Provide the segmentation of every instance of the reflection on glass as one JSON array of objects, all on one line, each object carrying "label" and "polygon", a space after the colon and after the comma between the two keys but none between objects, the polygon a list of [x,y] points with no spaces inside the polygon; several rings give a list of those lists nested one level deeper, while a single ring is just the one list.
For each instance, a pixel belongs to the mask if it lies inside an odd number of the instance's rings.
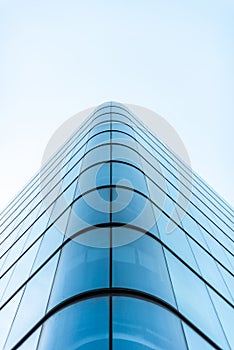
[{"label": "reflection on glass", "polygon": [[181,258],[194,269],[197,270],[197,265],[194,256],[190,247],[188,243],[188,239],[186,235],[182,229],[177,226],[175,226],[175,228],[171,233],[167,233],[167,229],[169,220],[169,218],[162,213],[158,216],[157,223],[160,235],[161,240]]},{"label": "reflection on glass", "polygon": [[[88,191],[97,187],[110,185],[110,162],[105,162],[97,164],[96,164],[87,169],[79,176],[77,186],[76,193],[76,197],[83,195]],[[110,197],[107,197],[106,201],[110,201]]]},{"label": "reflection on glass", "polygon": [[5,341],[15,316],[15,314],[23,293],[23,289],[21,289],[21,291],[14,296],[9,303],[7,303],[5,307],[1,310],[0,315],[0,323],[1,327],[0,336],[0,349],[3,349]]},{"label": "reflection on glass", "polygon": [[73,204],[69,220],[68,225],[67,233],[69,236],[78,232],[85,227],[98,225],[99,224],[105,223],[110,221],[110,201],[109,203],[110,195],[110,188],[101,189],[95,190],[81,197],[77,200]]},{"label": "reflection on glass", "polygon": [[145,178],[142,172],[141,172],[137,169],[129,165],[118,162],[114,162],[113,164],[112,162],[112,183],[116,185],[120,185],[127,186],[131,188],[139,191],[145,194],[146,195],[148,195]]},{"label": "reflection on glass", "polygon": [[199,350],[197,349],[206,350],[213,350],[214,348],[203,338],[199,335],[192,329],[184,323],[183,322],[183,326],[185,333],[186,339],[189,349],[190,350]]},{"label": "reflection on glass", "polygon": [[[109,248],[109,228],[103,229],[96,229],[93,231],[85,233],[66,244],[63,248],[61,253],[54,283],[50,301],[50,308],[62,301],[76,294],[89,290],[108,287],[109,283],[109,249],[90,246],[95,244],[100,246],[106,244]],[[82,239],[85,245],[81,244]]]},{"label": "reflection on glass", "polygon": [[130,350],[156,350],[160,349],[167,350],[184,350],[186,347],[181,325],[180,321],[177,317],[167,310],[160,306],[146,301],[124,297],[113,297],[113,350],[127,349]]},{"label": "reflection on glass", "polygon": [[85,169],[98,162],[104,162],[109,160],[110,158],[110,146],[104,144],[96,148],[93,148],[90,152],[86,153],[83,159],[82,160],[82,164],[81,171],[83,171]]},{"label": "reflection on glass", "polygon": [[145,234],[137,239],[139,232],[123,227],[118,228],[113,228],[112,232],[114,243],[118,238],[120,242],[120,236],[127,241],[128,239],[133,241],[125,245],[113,248],[113,286],[118,287],[124,287],[132,289],[137,289],[154,295],[165,300],[171,304],[175,305],[172,289],[162,247],[157,241]]},{"label": "reflection on glass", "polygon": [[[2,303],[3,303],[8,300],[11,296],[25,281],[29,276],[33,263],[41,241],[37,241],[27,253],[27,254],[23,255],[21,259],[16,263],[12,269],[12,270],[13,271],[9,270],[10,278],[2,297],[1,302]],[[2,278],[8,278],[7,274]]]},{"label": "reflection on glass", "polygon": [[44,324],[39,344],[38,350],[50,350],[54,349],[59,350],[63,350],[67,349],[72,350],[76,349],[83,350],[109,350],[109,327],[108,298],[100,298],[82,301],[67,307],[54,315]]},{"label": "reflection on glass", "polygon": [[207,281],[218,291],[226,298],[230,300],[230,302],[234,301],[223,279],[217,264],[216,261],[197,244],[192,240],[190,240],[190,244],[196,258],[197,263],[201,272],[200,273],[205,279]]},{"label": "reflection on glass", "polygon": [[166,251],[166,258],[168,262],[171,278],[179,310],[185,316],[189,319],[209,337],[223,349],[228,349],[227,343],[216,312],[212,303],[206,287],[204,283],[191,271],[176,258],[173,255]]},{"label": "reflection on glass", "polygon": [[42,327],[38,327],[40,328],[36,331],[28,338],[27,339],[20,347],[20,350],[30,350],[28,349],[32,350],[37,348],[37,345],[41,330]]},{"label": "reflection on glass", "polygon": [[52,258],[27,284],[25,289],[12,325],[10,334],[9,334],[6,345],[6,349],[10,349],[32,328],[44,315],[46,308],[49,296],[51,285],[55,271],[58,255],[58,254]]},{"label": "reflection on glass", "polygon": [[224,331],[228,341],[231,349],[234,349],[234,334],[233,330],[234,320],[234,315],[233,308],[229,305],[212,290],[209,287],[209,292],[211,296],[212,300],[217,311]]},{"label": "reflection on glass", "polygon": [[101,133],[97,134],[96,133],[96,129],[93,129],[91,135],[88,136],[90,137],[92,135],[96,135],[89,139],[89,140],[87,144],[87,148],[86,151],[91,149],[101,144],[107,143],[110,142],[110,131],[106,131],[106,130]]},{"label": "reflection on glass", "polygon": [[116,187],[113,197],[114,199],[112,202],[112,218],[113,222],[125,224],[129,224],[140,227],[146,231],[150,231],[154,227],[155,223],[155,218],[153,212],[151,203],[148,199],[141,195],[131,190]]}]

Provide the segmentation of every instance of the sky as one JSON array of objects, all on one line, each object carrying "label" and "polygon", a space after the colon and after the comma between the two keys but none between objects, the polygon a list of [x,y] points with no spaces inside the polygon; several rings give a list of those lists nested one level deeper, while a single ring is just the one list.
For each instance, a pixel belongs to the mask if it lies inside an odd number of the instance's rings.
[{"label": "sky", "polygon": [[167,120],[180,136],[183,141],[190,158],[193,169],[230,203],[234,204],[234,188],[233,184],[234,170],[233,160],[234,144],[234,78],[234,0],[199,0],[195,1],[171,0],[121,0],[117,1],[93,0],[0,0],[0,153],[1,161],[0,184],[0,211],[4,207],[40,167],[44,151],[51,137],[58,127],[77,112],[110,100],[139,105],[154,111]]}]

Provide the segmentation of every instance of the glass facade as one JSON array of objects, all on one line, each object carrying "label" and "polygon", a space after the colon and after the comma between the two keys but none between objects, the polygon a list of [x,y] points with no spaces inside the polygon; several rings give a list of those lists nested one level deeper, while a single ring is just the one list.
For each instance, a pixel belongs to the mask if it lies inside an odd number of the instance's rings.
[{"label": "glass facade", "polygon": [[54,349],[107,350],[167,350],[234,349],[233,276],[234,256],[233,209],[178,157],[143,125],[141,121],[122,104],[109,102],[98,107],[81,126],[31,180],[1,214],[0,257],[0,349],[33,349],[48,350]]}]

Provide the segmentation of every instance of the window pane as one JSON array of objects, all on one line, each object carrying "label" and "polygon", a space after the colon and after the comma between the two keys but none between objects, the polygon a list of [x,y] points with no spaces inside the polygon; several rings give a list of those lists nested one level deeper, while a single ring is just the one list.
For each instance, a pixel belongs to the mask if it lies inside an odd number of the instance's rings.
[{"label": "window pane", "polygon": [[146,182],[143,173],[131,166],[126,164],[119,163],[114,162],[113,164],[112,162],[112,183],[118,185],[124,185],[139,191],[147,195],[148,195],[148,191],[146,186]]},{"label": "window pane", "polygon": [[108,302],[108,298],[98,298],[79,302],[63,309],[50,318],[44,325],[38,349],[41,350],[50,350],[54,349],[59,350],[71,349],[88,350],[108,350],[109,346],[109,333]]},{"label": "window pane", "polygon": [[123,227],[112,229],[113,240],[116,241],[119,235],[124,236],[126,240],[132,238],[133,240],[135,232],[135,240],[125,245],[113,248],[113,285],[116,287],[123,287],[137,289],[154,295],[167,301],[171,304],[175,304],[164,255],[161,245],[155,240],[145,234],[139,238],[138,237],[139,232]]},{"label": "window pane", "polygon": [[[103,163],[95,165],[90,168],[86,170],[79,176],[78,181],[76,193],[76,197],[77,197],[82,194],[82,196],[85,192],[100,186],[103,186],[110,185],[110,163],[108,162],[103,162]],[[108,197],[108,202],[110,199],[110,197]]]},{"label": "window pane", "polygon": [[21,291],[14,296],[9,303],[7,303],[5,307],[1,310],[0,315],[0,323],[1,327],[0,336],[0,349],[3,349],[8,333],[15,316],[15,312],[18,306],[21,299],[23,293],[23,289],[21,289]]},{"label": "window pane", "polygon": [[91,131],[93,132],[88,136],[91,137],[91,135],[95,135],[95,136],[90,139],[87,144],[87,150],[96,147],[96,146],[101,144],[110,142],[110,131],[105,131],[101,133],[96,135],[96,129],[95,129]]},{"label": "window pane", "polygon": [[114,191],[112,205],[112,218],[113,222],[125,224],[129,224],[140,227],[146,231],[150,231],[154,227],[155,223],[155,218],[153,213],[152,206],[151,202],[143,196],[131,190],[116,187]]},{"label": "window pane", "polygon": [[20,347],[20,350],[35,350],[37,346],[37,345],[41,330],[41,327],[36,331],[28,338],[27,339]]},{"label": "window pane", "polygon": [[166,350],[181,350],[186,349],[185,342],[180,321],[177,317],[167,310],[160,306],[143,300],[121,297],[113,297],[113,350],[127,350],[157,350],[161,349]]},{"label": "window pane", "polygon": [[188,243],[188,239],[185,234],[183,230],[176,225],[173,231],[169,233],[167,233],[167,229],[169,220],[168,216],[167,218],[162,212],[157,219],[157,223],[160,235],[161,240],[170,248],[181,258],[187,263],[194,269],[196,270],[197,269],[197,265],[195,260],[191,249]]},{"label": "window pane", "polygon": [[213,346],[212,346],[192,329],[184,323],[183,322],[183,326],[185,333],[186,339],[188,344],[189,350],[199,350],[197,349],[206,350],[212,350],[214,349]]},{"label": "window pane", "polygon": [[13,324],[6,344],[6,348],[10,349],[32,328],[44,315],[46,308],[49,296],[51,285],[53,278],[55,270],[58,257],[58,254],[57,254],[37,273],[27,285],[15,316]]},{"label": "window pane", "polygon": [[109,200],[110,196],[110,188],[95,190],[81,197],[73,204],[71,212],[68,222],[67,236],[68,235],[70,236],[79,232],[80,230],[89,226],[94,226],[98,224],[105,223],[110,221],[110,204]]},{"label": "window pane", "polygon": [[174,287],[175,294],[177,301],[179,310],[199,328],[209,337],[223,349],[228,349],[227,343],[225,338],[216,312],[211,301],[210,296],[204,283],[191,271],[176,258],[173,255],[166,251],[166,257],[168,262],[172,283]]},{"label": "window pane", "polygon": [[233,308],[229,305],[213,291],[209,289],[210,294],[212,298],[214,305],[218,313],[223,328],[231,349],[234,349],[234,334],[233,330],[234,320],[234,315]]},{"label": "window pane", "polygon": [[[51,308],[63,300],[79,293],[98,288],[104,288],[109,286],[109,249],[103,248],[97,248],[88,246],[89,242],[88,240],[97,239],[100,234],[108,241],[108,248],[109,246],[109,228],[103,229],[96,229],[93,231],[82,234],[79,238],[85,240],[86,236],[88,236],[87,241],[87,246],[77,242],[77,239],[71,241],[64,246],[61,253],[50,301],[50,308]],[[101,241],[98,242],[101,246]]]}]

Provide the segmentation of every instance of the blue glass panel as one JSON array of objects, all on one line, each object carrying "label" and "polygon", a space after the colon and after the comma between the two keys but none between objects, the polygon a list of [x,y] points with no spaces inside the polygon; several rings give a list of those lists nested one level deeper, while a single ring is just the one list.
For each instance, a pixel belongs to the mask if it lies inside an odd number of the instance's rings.
[{"label": "blue glass panel", "polygon": [[112,107],[112,120],[114,120],[115,119],[120,121],[126,123],[130,124],[131,122],[131,120],[127,114],[121,109],[117,109],[114,107]]},{"label": "blue glass panel", "polygon": [[82,166],[81,170],[83,171],[85,169],[98,162],[104,162],[109,160],[110,158],[110,146],[105,144],[93,149],[90,152],[86,153],[82,161]]},{"label": "blue glass panel", "polygon": [[[29,183],[21,193],[16,197],[15,198],[10,205],[6,207],[6,210],[2,212],[1,219],[1,230],[2,232],[7,223],[8,225],[9,223],[9,218],[12,223],[13,218],[17,212],[18,208],[20,209],[18,210],[22,210],[22,208],[26,206],[28,208],[24,210],[26,211],[29,209],[30,205],[29,203],[36,194],[36,188],[38,187],[39,183],[39,175],[38,173],[36,180],[35,178],[35,182]],[[1,234],[1,239],[3,238],[2,235],[4,234]],[[23,207],[22,205],[23,202]]]},{"label": "blue glass panel", "polygon": [[[166,180],[163,175],[163,171],[162,167],[159,162],[156,161],[150,154],[140,147],[139,146],[139,151],[142,157],[143,157],[144,155],[145,159],[141,158],[142,168],[142,169],[147,176],[147,182],[152,183],[152,191],[156,192],[155,191],[155,187],[159,187],[162,191],[167,192],[166,181]],[[153,188],[154,185],[154,190]],[[151,193],[151,188],[150,191]]]},{"label": "blue glass panel", "polygon": [[[11,235],[9,241],[8,239],[9,246],[6,246],[0,253],[0,270],[1,274],[4,268],[5,269],[4,265],[6,266],[7,261],[7,257],[9,256],[10,251],[9,249],[11,246],[14,247],[14,241],[15,243],[17,239],[20,234],[22,233],[21,230],[15,230]],[[11,265],[12,260],[11,258],[9,262]],[[13,249],[14,251],[14,248]]]},{"label": "blue glass panel", "polygon": [[23,289],[21,289],[21,291],[14,296],[9,303],[7,303],[1,311],[0,314],[0,323],[1,327],[0,336],[0,349],[3,349],[9,331],[12,323],[14,319],[17,308],[21,299],[23,293]]},{"label": "blue glass panel", "polygon": [[113,197],[114,199],[112,202],[112,218],[113,222],[125,224],[129,224],[137,226],[142,228],[146,231],[149,231],[155,227],[155,217],[154,217],[151,203],[148,199],[137,193],[131,190],[116,187]]},{"label": "blue glass panel", "polygon": [[[234,224],[229,221],[227,217],[222,216],[222,212],[219,210],[211,210],[211,206],[207,206],[200,200],[199,200],[194,196],[193,200],[194,204],[199,208],[197,208],[193,206],[192,211],[192,212],[198,219],[200,221],[205,223],[205,220],[211,220],[222,229],[225,233],[231,237],[232,237],[232,233],[234,229]],[[206,215],[208,216],[206,218],[205,214]],[[201,196],[200,197],[202,200]]]},{"label": "blue glass panel", "polygon": [[[62,188],[64,189],[71,183],[74,178],[78,176],[81,164],[81,161],[80,161],[83,155],[83,152],[78,152],[71,160],[69,163],[69,169],[67,169],[66,173],[63,179]],[[83,149],[82,151],[84,151]]]},{"label": "blue glass panel", "polygon": [[[40,210],[40,205],[39,205],[35,207],[35,205],[34,201],[30,207],[31,211],[25,218],[24,210],[19,217],[19,221],[14,229],[10,235],[3,241],[5,242],[2,241],[0,249],[1,253],[1,254],[7,250],[11,245],[12,244],[11,237],[12,233],[16,231],[18,231],[17,232],[21,230],[24,220],[25,222],[23,232],[25,232],[35,220],[35,218],[39,215],[41,208]],[[3,240],[4,238],[5,231],[4,234],[0,235]],[[19,237],[21,237],[21,231],[18,236]]]},{"label": "blue glass panel", "polygon": [[[151,183],[149,187],[150,193],[151,198],[153,202],[153,208],[155,215],[156,220],[158,221],[162,220],[162,222],[158,224],[161,225],[161,231],[166,234],[171,234],[175,230],[176,230],[178,225],[181,225],[181,218],[178,217],[176,203],[169,198],[165,192],[164,192],[160,189],[156,185]],[[166,214],[168,215],[164,215],[164,213]]]},{"label": "blue glass panel", "polygon": [[59,350],[71,349],[88,350],[109,350],[109,333],[108,302],[108,298],[98,298],[80,302],[63,309],[50,318],[44,325],[38,349],[41,350],[50,350],[54,349]]},{"label": "blue glass panel", "polygon": [[96,135],[96,134],[108,131],[109,132],[111,127],[110,118],[110,114],[105,114],[99,116],[95,119],[91,121],[90,126],[89,124],[87,129],[88,133],[88,139]]},{"label": "blue glass panel", "polygon": [[44,315],[46,308],[49,296],[52,281],[54,276],[58,255],[57,254],[32,278],[25,288],[24,293],[17,310],[15,316],[8,339],[7,338],[6,348],[10,349],[32,328]]},{"label": "blue glass panel", "polygon": [[[134,150],[137,146],[135,141],[134,140],[126,139],[124,140],[123,138],[123,143],[126,145],[117,145],[113,144],[112,147],[112,160],[121,160],[126,161],[137,166],[141,169],[141,164],[140,157]],[[131,149],[125,146],[128,146],[134,149]]]},{"label": "blue glass panel", "polygon": [[42,214],[33,225],[31,230],[30,230],[28,238],[24,246],[23,251],[25,251],[46,228],[49,221],[49,209],[47,213],[47,211]]},{"label": "blue glass panel", "polygon": [[72,211],[69,219],[68,228],[69,235],[77,232],[83,228],[92,225],[96,225],[101,223],[105,223],[110,221],[110,201],[109,203],[110,195],[110,188],[95,190],[83,196],[76,200],[72,207]]},{"label": "blue glass panel", "polygon": [[192,217],[186,213],[186,214],[183,218],[182,222],[182,226],[194,239],[205,247],[206,247],[206,243],[201,233],[200,227],[198,223]]},{"label": "blue glass panel", "polygon": [[122,142],[121,139],[122,140],[126,139],[131,140],[131,136],[130,136],[127,134],[117,131],[112,131],[111,136],[112,134],[112,142],[114,142],[118,143],[120,141],[120,143],[122,143]]},{"label": "blue glass panel", "polygon": [[67,223],[67,221],[69,213],[69,208],[51,227],[47,230],[43,236],[38,252],[32,269],[32,273],[40,266],[44,263],[47,258],[61,245],[64,238],[64,234]]},{"label": "blue glass panel", "polygon": [[199,350],[197,349],[206,350],[212,350],[215,348],[209,344],[206,340],[199,335],[192,329],[184,323],[183,322],[183,326],[185,333],[186,339],[188,346],[189,350]]},{"label": "blue glass panel", "polygon": [[22,257],[14,266],[4,277],[3,279],[8,278],[9,278],[9,280],[5,290],[2,298],[1,303],[4,303],[23,283],[29,277],[32,266],[37,252],[40,244],[40,240],[39,239],[32,247],[27,253],[28,254],[23,255]]},{"label": "blue glass panel", "polygon": [[[99,164],[98,164],[91,167],[86,170],[80,175],[78,179],[76,193],[75,197],[77,197],[80,195],[85,193],[85,192],[100,186],[103,186],[110,185],[110,163],[108,162],[104,162]],[[109,198],[107,194],[107,201],[111,200],[110,199],[110,192],[108,189],[107,191],[109,194]],[[104,193],[103,190],[98,190],[98,192],[101,196]]]},{"label": "blue glass panel", "polygon": [[234,334],[233,330],[234,320],[234,315],[233,308],[229,305],[212,290],[209,287],[209,292],[212,298],[212,300],[216,309],[224,331],[228,341],[231,349],[234,349]]},{"label": "blue glass panel", "polygon": [[42,176],[41,178],[41,182],[39,187],[41,191],[42,189],[43,191],[43,196],[49,192],[55,184],[56,184],[60,181],[62,176],[63,176],[63,169],[64,165],[66,167],[64,159],[61,159],[59,163],[54,166],[53,167],[45,176],[44,179]]},{"label": "blue glass panel", "polygon": [[[69,242],[63,247],[57,270],[50,302],[50,308],[65,299],[82,292],[93,289],[102,287],[104,288],[109,286],[109,249],[98,247],[92,247],[87,244],[93,245],[99,243],[99,246],[106,242],[97,241],[100,234],[102,239],[105,234],[106,241],[107,239],[109,248],[109,228],[104,229],[96,229],[90,233],[85,233],[73,240]],[[84,245],[79,242],[82,238],[85,243],[85,236],[89,236],[86,242],[87,245]]]},{"label": "blue glass panel", "polygon": [[[29,228],[27,231],[22,230],[22,233],[21,231],[17,232],[16,230],[16,235],[12,233],[13,237],[15,238],[15,242],[9,246],[5,247],[4,251],[5,251],[3,255],[1,257],[2,262],[1,275],[18,259],[21,254],[22,251],[29,234],[30,230]],[[13,242],[8,242],[11,243]]]},{"label": "blue glass panel", "polygon": [[212,254],[214,256],[230,271],[232,271],[233,267],[228,257],[229,253],[226,251],[225,250],[223,246],[209,234],[205,231],[206,230],[201,229],[202,234],[204,239],[205,240],[209,250]]},{"label": "blue glass panel", "polygon": [[96,135],[89,140],[87,144],[87,149],[85,150],[91,149],[97,146],[98,145],[110,142],[110,131],[105,131],[101,133],[97,135]]},{"label": "blue glass panel", "polygon": [[101,122],[99,125],[99,121],[98,118],[94,125],[89,134],[89,137],[93,135],[103,131],[110,130],[111,127],[109,122]]},{"label": "blue glass panel", "polygon": [[[230,238],[225,232],[221,231],[221,229],[219,227],[215,226],[215,224],[211,222],[209,222],[209,224],[211,228],[213,234],[228,250],[232,252],[234,249],[234,245],[233,238]],[[232,235],[233,237],[233,233],[232,231]]]},{"label": "blue glass panel", "polygon": [[110,120],[110,107],[105,108],[101,109],[98,113],[96,113],[94,118],[92,122],[92,125],[100,122],[105,122],[103,121],[109,122]]},{"label": "blue glass panel", "polygon": [[145,179],[144,174],[135,168],[129,165],[120,163],[113,162],[112,165],[112,183],[118,185],[124,185],[139,191],[147,195],[148,195],[148,192]]},{"label": "blue glass panel", "polygon": [[[117,130],[122,131],[129,134],[130,135],[134,136],[135,134],[134,129],[130,126],[120,122],[112,122],[112,126],[113,130]],[[114,116],[113,119],[117,119],[117,120],[119,119],[117,115],[116,118]]]},{"label": "blue glass panel", "polygon": [[[215,212],[218,211],[218,213],[223,214],[224,214],[223,218],[229,218],[233,223],[233,214],[231,214],[231,211],[225,206],[218,196],[214,196],[214,193],[211,197],[208,186],[207,188],[206,186],[206,190],[196,183],[196,187],[194,189],[194,193],[197,194],[198,198],[201,198],[202,201]],[[208,193],[207,191],[208,189]]]},{"label": "blue glass panel", "polygon": [[234,299],[234,289],[233,274],[225,269],[221,266],[219,264],[218,268],[219,266],[219,271],[220,271],[223,278],[227,286],[229,291],[231,293],[232,299],[232,303]]},{"label": "blue glass panel", "polygon": [[173,231],[169,233],[167,231],[168,224],[169,222],[169,218],[164,215],[163,213],[159,213],[157,220],[157,225],[158,227],[161,240],[170,248],[182,259],[187,263],[194,269],[197,270],[197,265],[194,256],[190,247],[188,243],[188,239],[185,234],[183,230],[176,225]]},{"label": "blue glass panel", "polygon": [[[31,204],[27,201],[18,206],[18,204],[12,214],[4,218],[2,225],[1,223],[0,238],[0,243],[2,243],[5,238],[8,237],[11,232],[19,226],[23,218],[25,218],[29,213],[32,208],[31,209]],[[34,196],[33,194],[31,199],[30,197],[31,201]]]},{"label": "blue glass panel", "polygon": [[71,204],[73,202],[74,194],[77,184],[75,180],[64,192],[62,192],[55,202],[49,213],[50,215],[50,222],[54,222]]},{"label": "blue glass panel", "polygon": [[19,227],[20,223],[20,217],[19,217],[16,219],[11,221],[11,224],[7,227],[6,228],[4,224],[1,225],[0,236],[0,251],[2,251],[1,246],[3,243],[4,245],[4,241],[8,240],[10,238],[11,234],[15,229],[15,227]]},{"label": "blue glass panel", "polygon": [[38,341],[40,335],[41,329],[43,327],[40,327],[28,338],[27,339],[20,347],[20,350],[36,350]]},{"label": "blue glass panel", "polygon": [[216,312],[211,301],[210,296],[205,285],[198,277],[171,254],[165,250],[167,262],[169,266],[169,270],[179,310],[209,337],[223,349],[228,349],[227,343]]},{"label": "blue glass panel", "polygon": [[[155,240],[145,234],[139,238],[139,232],[123,227],[112,229],[113,240],[115,243],[118,238],[117,236],[121,235],[125,239],[127,244],[113,248],[113,286],[118,287],[123,287],[137,289],[154,295],[165,300],[171,304],[175,304],[174,298],[163,251],[161,245]],[[128,238],[133,240],[131,242],[127,242]],[[134,237],[134,232],[137,239],[133,241]]]},{"label": "blue glass panel", "polygon": [[209,283],[219,292],[226,298],[231,302],[233,302],[233,299],[223,279],[219,269],[218,267],[218,263],[214,261],[214,259],[207,253],[197,244],[194,241],[190,240],[190,244],[193,251],[200,270],[202,275],[205,279]]},{"label": "blue glass panel", "polygon": [[177,317],[167,310],[160,306],[146,301],[124,297],[113,297],[113,350],[156,350],[160,349],[167,350],[181,350],[186,349],[186,346],[180,321]]},{"label": "blue glass panel", "polygon": [[41,214],[45,209],[48,210],[50,213],[51,209],[51,205],[53,205],[54,201],[57,199],[61,192],[61,178],[60,180],[57,184],[57,182],[53,183],[53,181],[51,181],[49,193],[47,190],[43,193],[43,198],[41,208]]},{"label": "blue glass panel", "polygon": [[[192,205],[190,210],[193,215],[208,231],[213,230],[210,232],[215,234],[217,230],[221,233],[216,237],[219,238],[221,242],[225,242],[224,243],[229,241],[228,237],[232,238],[233,234],[233,231],[230,226],[229,228],[226,224],[227,220],[226,218],[224,222],[219,218],[220,211],[216,210],[214,213],[208,210],[208,208],[203,205],[200,201],[193,197],[192,199],[193,201],[198,207],[193,206]],[[223,238],[222,237],[222,230],[223,232],[223,236],[227,236]],[[226,246],[229,247],[229,244]],[[209,216],[205,216],[205,215],[205,214]]]}]

